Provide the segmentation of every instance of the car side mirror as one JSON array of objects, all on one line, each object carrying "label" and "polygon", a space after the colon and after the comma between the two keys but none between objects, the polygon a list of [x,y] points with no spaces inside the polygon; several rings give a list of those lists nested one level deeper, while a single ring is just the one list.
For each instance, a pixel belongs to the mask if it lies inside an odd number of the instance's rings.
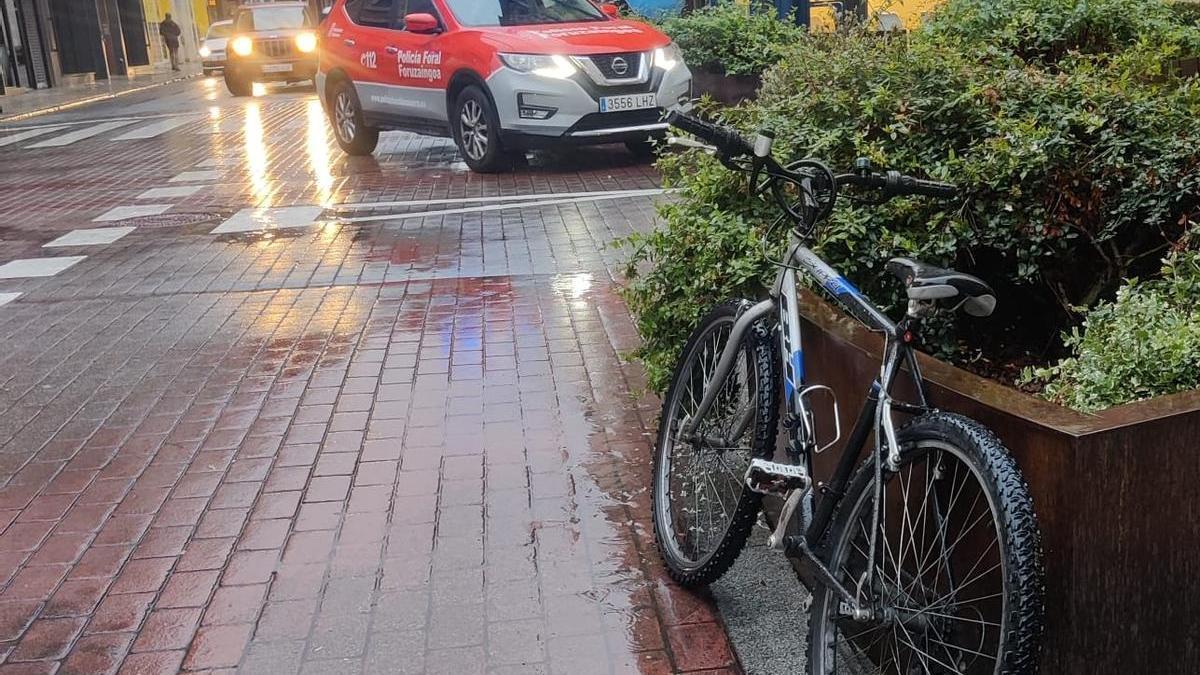
[{"label": "car side mirror", "polygon": [[613,3],[605,3],[600,5],[601,11],[608,16],[614,18],[618,18],[620,14],[619,7]]},{"label": "car side mirror", "polygon": [[406,31],[419,34],[427,34],[436,33],[441,30],[440,24],[436,17],[428,13],[413,13],[405,16],[404,23]]},{"label": "car side mirror", "polygon": [[320,9],[318,23],[323,23],[329,16],[332,10],[332,5],[327,7],[323,7]]}]

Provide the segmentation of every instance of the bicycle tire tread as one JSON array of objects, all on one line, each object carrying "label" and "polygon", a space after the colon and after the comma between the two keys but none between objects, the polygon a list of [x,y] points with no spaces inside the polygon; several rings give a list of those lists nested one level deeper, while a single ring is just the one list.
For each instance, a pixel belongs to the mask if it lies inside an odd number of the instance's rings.
[{"label": "bicycle tire tread", "polygon": [[[694,570],[684,570],[673,564],[667,555],[658,518],[658,491],[655,487],[651,492],[651,505],[654,522],[655,541],[670,578],[682,586],[691,588],[706,586],[720,577],[729,569],[740,554],[753,527],[761,506],[762,496],[749,490],[743,490],[734,514],[723,538],[706,562]],[[775,341],[766,322],[761,320],[754,323],[745,339],[751,343],[758,377],[758,412],[754,435],[754,456],[769,457],[774,453],[775,436],[778,423],[778,408],[776,393]],[[660,428],[654,455],[653,474],[656,482],[663,451],[663,438],[662,420],[667,419],[676,388],[681,385],[680,378],[688,364],[682,360],[692,353],[695,344],[706,336],[714,322],[732,312],[735,316],[742,310],[743,300],[728,300],[717,305],[704,317],[690,336],[681,353],[681,358],[664,399],[660,418]]]},{"label": "bicycle tire tread", "polygon": [[[1004,526],[1006,567],[1012,580],[1007,599],[1007,634],[1002,657],[997,672],[1018,674],[1035,673],[1039,665],[1044,624],[1044,575],[1041,537],[1027,483],[1010,452],[990,429],[967,417],[943,411],[933,411],[912,420],[897,431],[898,441],[936,436],[964,450],[970,450],[974,460],[993,483],[999,516]],[[860,491],[869,486],[874,473],[873,463],[868,459],[861,464],[834,518],[830,536],[823,538],[819,557],[828,563],[835,551],[837,540],[833,534],[840,531]],[[812,651],[817,640],[814,618],[810,617],[810,633],[806,649],[806,658],[810,672],[814,672]],[[827,593],[823,588],[814,592],[813,610],[818,609],[817,593]]]}]

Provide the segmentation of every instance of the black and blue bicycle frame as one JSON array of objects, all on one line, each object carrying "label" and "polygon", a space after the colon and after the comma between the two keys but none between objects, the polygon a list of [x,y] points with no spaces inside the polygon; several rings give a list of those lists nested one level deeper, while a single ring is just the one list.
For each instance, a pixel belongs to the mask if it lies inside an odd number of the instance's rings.
[{"label": "black and blue bicycle frame", "polygon": [[[856,320],[885,337],[884,357],[878,378],[873,382],[843,448],[830,482],[788,498],[780,518],[790,520],[801,498],[807,501],[799,513],[812,514],[800,537],[789,537],[789,552],[800,553],[818,563],[823,580],[845,597],[852,597],[814,557],[810,548],[824,536],[870,434],[875,433],[876,482],[876,503],[878,509],[881,468],[897,469],[900,457],[892,415],[894,410],[917,415],[928,410],[928,398],[910,342],[919,315],[914,307],[899,325],[883,314],[857,288],[810,250],[795,232],[790,238],[788,251],[768,298],[754,304],[746,303],[731,331],[712,378],[693,417],[685,422],[681,431],[684,438],[691,437],[709,410],[737,362],[744,338],[755,323],[777,313],[786,409],[790,420],[788,451],[790,460],[803,468],[811,483],[813,454],[820,450],[811,432],[813,427],[799,422],[812,419],[806,399],[805,369],[798,303],[798,273],[807,274]],[[916,405],[892,400],[891,388],[902,366],[907,366],[918,398]],[[752,411],[747,411],[736,423],[729,438],[739,438],[752,421]]]}]

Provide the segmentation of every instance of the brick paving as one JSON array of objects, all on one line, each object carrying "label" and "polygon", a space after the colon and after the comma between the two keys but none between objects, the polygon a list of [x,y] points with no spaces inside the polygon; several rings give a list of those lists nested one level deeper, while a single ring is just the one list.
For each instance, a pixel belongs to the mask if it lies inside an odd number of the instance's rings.
[{"label": "brick paving", "polygon": [[[40,245],[204,162],[221,166],[221,178],[178,202],[174,213],[214,212],[214,221],[146,226],[110,245],[86,248],[87,259],[55,277],[0,282],[0,291],[24,294],[0,312],[0,672],[133,673],[234,670],[251,673],[598,673],[737,672],[737,665],[711,601],[673,586],[660,568],[649,519],[649,450],[657,409],[637,366],[623,357],[637,339],[613,278],[622,254],[606,246],[613,238],[652,226],[653,201],[650,197],[239,235],[208,235],[218,219],[248,205],[425,199],[655,187],[653,169],[616,150],[589,150],[572,157],[538,156],[514,175],[488,177],[466,174],[443,140],[387,135],[379,157],[351,160],[311,140],[310,103],[296,95],[220,105],[220,114],[234,131],[201,134],[191,127],[172,137],[115,146],[103,138],[42,150],[0,148],[0,202],[0,261],[43,255]],[[254,105],[268,124],[265,167],[239,126]],[[177,96],[206,96],[203,83],[189,83]],[[312,159],[325,152],[327,174]]]}]

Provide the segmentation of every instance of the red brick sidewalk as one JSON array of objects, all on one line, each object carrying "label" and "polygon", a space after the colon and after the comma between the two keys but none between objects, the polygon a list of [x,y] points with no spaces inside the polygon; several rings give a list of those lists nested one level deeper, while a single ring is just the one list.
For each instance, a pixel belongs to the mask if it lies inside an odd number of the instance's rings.
[{"label": "red brick sidewalk", "polygon": [[[192,229],[146,229],[102,250],[62,275],[13,287],[26,295],[0,309],[0,673],[150,673],[223,669],[269,673],[654,673],[737,669],[711,603],[670,585],[659,566],[648,514],[649,454],[656,405],[632,396],[643,388],[640,370],[619,356],[635,345],[634,329],[609,277],[618,252],[603,249],[613,232],[650,226],[648,200],[499,214],[480,229],[459,218],[294,233],[277,239],[212,237]],[[428,197],[431,183],[443,190],[475,186],[476,177],[437,178],[436,167],[371,192],[379,173],[367,171],[338,188],[383,199]],[[533,190],[644,187],[646,167],[613,170],[599,167],[575,184],[578,174],[537,169]],[[28,251],[53,236],[30,219],[17,225]],[[335,271],[293,281],[292,270],[332,260]],[[149,176],[148,164],[129,163],[130,175]],[[98,141],[77,150],[100,153],[109,147]],[[65,151],[45,154],[54,162],[69,161]],[[54,187],[69,194],[71,181],[61,177]],[[41,203],[55,200],[39,182]],[[16,154],[27,170],[38,160]]]}]

